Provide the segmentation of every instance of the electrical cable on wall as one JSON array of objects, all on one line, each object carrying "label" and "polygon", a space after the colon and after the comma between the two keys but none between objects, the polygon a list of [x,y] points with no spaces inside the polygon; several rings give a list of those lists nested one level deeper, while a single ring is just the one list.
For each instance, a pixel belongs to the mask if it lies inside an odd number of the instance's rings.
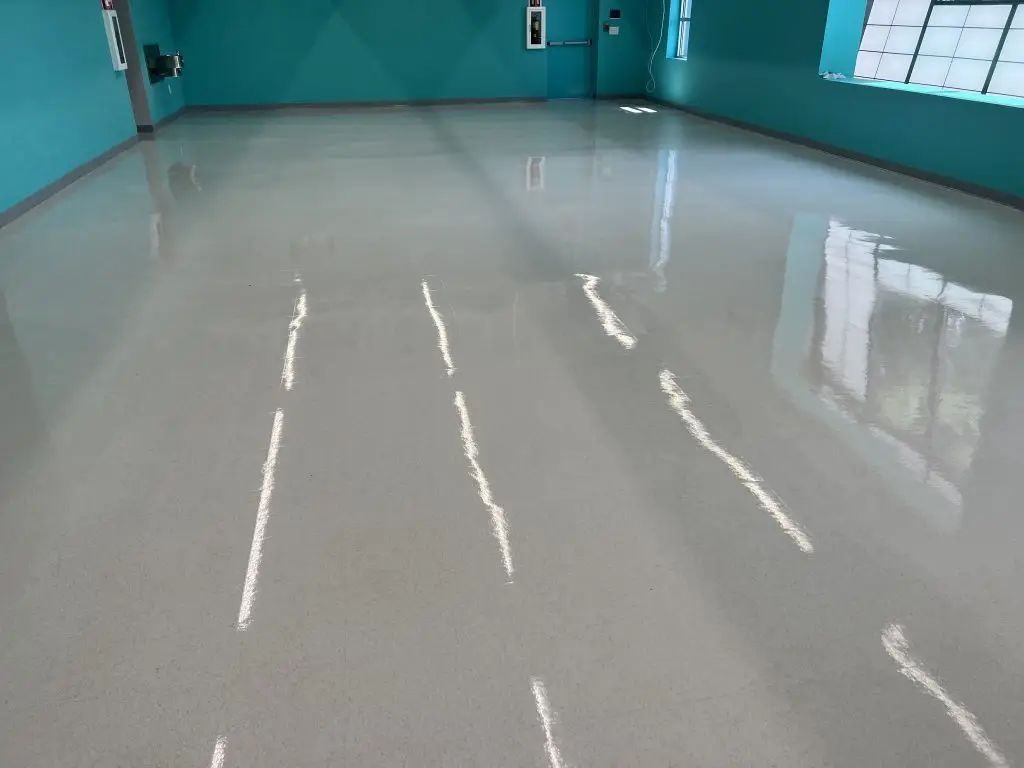
[{"label": "electrical cable on wall", "polygon": [[650,40],[651,47],[650,56],[647,60],[647,82],[643,89],[649,93],[653,93],[657,87],[657,78],[654,77],[654,58],[662,45],[662,42],[665,38],[665,20],[669,13],[669,0],[662,0],[662,24],[657,32],[657,43],[654,42],[654,37],[651,33],[650,26],[650,5],[648,4],[644,9],[647,16],[645,19],[645,26],[647,29],[647,39]]},{"label": "electrical cable on wall", "polygon": [[656,78],[654,72],[654,61],[664,37],[668,0],[662,0],[662,14],[657,43],[655,43],[649,21],[649,3],[645,8],[645,24],[650,42],[652,47],[647,69],[648,77],[645,87],[646,93],[654,93],[656,89]]}]

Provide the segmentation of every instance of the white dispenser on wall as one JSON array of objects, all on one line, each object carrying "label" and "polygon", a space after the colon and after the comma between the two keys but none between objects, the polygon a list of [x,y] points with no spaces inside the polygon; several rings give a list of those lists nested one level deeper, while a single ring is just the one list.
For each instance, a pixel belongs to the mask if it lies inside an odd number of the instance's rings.
[{"label": "white dispenser on wall", "polygon": [[103,19],[114,70],[123,72],[128,66],[125,52],[124,43],[117,12],[113,7],[113,0],[101,0]]},{"label": "white dispenser on wall", "polygon": [[526,10],[526,48],[530,50],[535,50],[547,48],[546,26],[546,7],[531,4]]}]

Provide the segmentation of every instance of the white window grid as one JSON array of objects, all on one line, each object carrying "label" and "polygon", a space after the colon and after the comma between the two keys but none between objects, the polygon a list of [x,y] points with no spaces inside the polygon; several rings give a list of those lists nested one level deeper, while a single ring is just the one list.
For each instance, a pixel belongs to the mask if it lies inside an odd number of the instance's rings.
[{"label": "white window grid", "polygon": [[854,76],[861,78],[939,87],[945,89],[1024,98],[1024,0],[872,0],[866,19]]},{"label": "white window grid", "polygon": [[691,20],[691,12],[692,0],[681,0],[680,8],[679,29],[677,42],[676,57],[682,59],[686,59],[688,54],[689,36]]}]

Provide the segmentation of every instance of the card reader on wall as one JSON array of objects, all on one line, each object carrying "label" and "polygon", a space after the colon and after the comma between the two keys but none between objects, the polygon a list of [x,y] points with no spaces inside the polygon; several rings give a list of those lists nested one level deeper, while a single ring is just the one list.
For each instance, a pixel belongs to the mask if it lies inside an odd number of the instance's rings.
[{"label": "card reader on wall", "polygon": [[159,44],[144,45],[144,52],[151,85],[169,77],[174,78],[180,77],[183,66],[183,59],[180,52],[172,54],[161,54]]}]

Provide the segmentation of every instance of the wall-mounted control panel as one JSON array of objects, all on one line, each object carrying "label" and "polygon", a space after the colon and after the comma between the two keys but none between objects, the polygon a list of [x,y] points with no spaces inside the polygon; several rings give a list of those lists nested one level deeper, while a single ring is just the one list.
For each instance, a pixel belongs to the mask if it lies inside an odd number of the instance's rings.
[{"label": "wall-mounted control panel", "polygon": [[608,16],[608,20],[603,23],[603,28],[606,33],[612,36],[618,36],[620,33],[620,24],[622,17],[621,9],[611,9]]},{"label": "wall-mounted control panel", "polygon": [[114,70],[123,72],[128,66],[125,51],[125,45],[117,13],[113,8],[112,2],[104,1],[102,7],[103,20],[109,47]]},{"label": "wall-mounted control panel", "polygon": [[526,48],[530,50],[537,50],[547,48],[546,15],[546,8],[539,6],[531,6],[526,9]]}]

